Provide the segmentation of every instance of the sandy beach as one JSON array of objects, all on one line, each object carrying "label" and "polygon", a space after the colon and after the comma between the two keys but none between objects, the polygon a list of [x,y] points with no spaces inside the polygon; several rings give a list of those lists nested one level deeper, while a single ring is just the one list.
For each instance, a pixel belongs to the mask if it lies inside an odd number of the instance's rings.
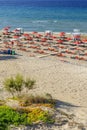
[{"label": "sandy beach", "polygon": [[[50,93],[52,96],[52,97],[61,102],[59,110],[60,109],[68,113],[71,113],[75,115],[75,120],[79,122],[79,123],[83,123],[85,127],[86,130],[87,128],[87,103],[86,105],[87,99],[87,83],[86,85],[87,79],[87,61],[77,60],[68,58],[52,56],[51,55],[45,56],[46,55],[39,56],[41,55],[33,56],[29,56],[31,55],[26,52],[23,52],[19,50],[14,50],[16,51],[16,55],[9,55],[1,53],[0,56],[0,89],[1,89],[0,93],[0,97],[1,99],[5,97],[3,96],[8,96],[8,94],[2,90],[3,86],[3,80],[8,77],[16,75],[18,73],[22,74],[25,76],[23,77],[29,76],[35,79],[36,80],[36,84],[35,89],[31,90],[30,89],[30,93],[36,94],[40,94],[42,95],[46,93]],[[67,130],[70,128],[66,127],[68,128],[63,128],[60,130]],[[2,46],[2,44],[0,44],[1,48]],[[56,127],[55,130],[57,129]]]}]

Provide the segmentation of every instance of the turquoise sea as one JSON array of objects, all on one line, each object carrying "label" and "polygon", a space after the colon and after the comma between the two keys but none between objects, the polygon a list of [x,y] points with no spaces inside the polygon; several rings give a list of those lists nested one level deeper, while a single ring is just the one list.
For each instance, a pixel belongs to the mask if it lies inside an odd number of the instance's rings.
[{"label": "turquoise sea", "polygon": [[11,26],[11,29],[18,28],[16,27],[20,27],[24,28],[25,31],[41,31],[50,30],[54,32],[64,31],[67,32],[72,32],[74,28],[75,29],[79,29],[83,32],[87,32],[87,1],[85,0],[0,0],[0,29],[1,29],[6,26]]}]

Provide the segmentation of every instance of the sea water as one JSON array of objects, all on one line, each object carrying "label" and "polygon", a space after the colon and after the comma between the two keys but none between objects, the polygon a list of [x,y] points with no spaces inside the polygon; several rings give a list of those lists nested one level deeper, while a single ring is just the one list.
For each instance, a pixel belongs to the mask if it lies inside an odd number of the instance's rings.
[{"label": "sea water", "polygon": [[14,29],[20,27],[24,29],[26,31],[38,31],[42,32],[48,30],[50,30],[54,32],[61,32],[59,31],[72,32],[74,28],[75,29],[80,29],[82,33],[83,32],[87,32],[87,1],[85,0],[0,0],[0,29],[2,29],[6,26],[11,26],[11,29]]}]

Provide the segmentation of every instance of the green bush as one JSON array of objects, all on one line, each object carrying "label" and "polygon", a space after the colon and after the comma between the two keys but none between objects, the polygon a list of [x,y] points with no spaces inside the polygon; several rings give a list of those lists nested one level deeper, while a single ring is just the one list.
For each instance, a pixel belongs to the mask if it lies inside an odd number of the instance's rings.
[{"label": "green bush", "polygon": [[46,111],[41,110],[43,109],[38,108],[34,108],[26,112],[25,111],[25,110],[20,111],[22,110],[19,108],[19,110],[14,110],[11,108],[7,106],[0,106],[0,130],[8,130],[8,127],[11,125],[17,126],[22,125],[27,125],[39,122],[49,123],[53,123],[55,121],[51,118],[53,117]]},{"label": "green bush", "polygon": [[15,86],[14,86],[16,91],[18,94],[22,91],[23,87],[23,84],[24,80],[22,75],[18,74],[15,76],[14,83],[15,81]]},{"label": "green bush", "polygon": [[14,96],[15,88],[15,82],[13,78],[12,77],[10,78],[5,79],[4,84],[5,89],[9,92]]},{"label": "green bush", "polygon": [[25,86],[28,90],[33,89],[33,87],[36,81],[29,78],[26,78],[26,81],[25,79],[24,83]]},{"label": "green bush", "polygon": [[28,113],[28,123],[31,124],[35,123],[36,121],[36,123],[39,122],[49,123],[53,123],[54,121],[52,118],[52,117],[48,112],[44,111],[43,110],[39,108],[34,108],[36,109],[32,109],[32,111]]},{"label": "green bush", "polygon": [[6,130],[3,128],[6,128],[7,129],[9,125],[13,124],[17,126],[18,125],[23,125],[21,124],[26,125],[27,123],[27,117],[26,119],[27,115],[26,113],[22,113],[22,114],[16,111],[9,107],[5,106],[0,106],[0,130]]},{"label": "green bush", "polygon": [[[19,95],[23,89],[24,87],[28,90],[33,89],[34,83],[35,85],[35,80],[29,79],[31,78],[26,78],[26,80],[24,80],[23,76],[19,74],[17,74],[14,78],[12,77],[5,79],[4,84],[5,89],[9,92],[14,96],[16,92],[18,95]],[[27,92],[27,91],[26,90],[26,92]]]}]

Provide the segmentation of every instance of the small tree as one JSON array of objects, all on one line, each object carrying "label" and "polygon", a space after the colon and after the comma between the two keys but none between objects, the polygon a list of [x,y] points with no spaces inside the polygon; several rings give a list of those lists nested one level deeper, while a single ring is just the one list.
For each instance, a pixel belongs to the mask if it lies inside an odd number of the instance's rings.
[{"label": "small tree", "polygon": [[15,82],[13,78],[11,77],[12,78],[7,78],[4,82],[4,86],[6,90],[12,94],[14,97],[15,87]]},{"label": "small tree", "polygon": [[24,87],[29,90],[32,89],[33,89],[33,87],[36,81],[29,78],[26,78],[26,80],[24,80],[22,75],[18,74],[17,74],[14,79],[13,77],[5,79],[4,84],[5,89],[12,94],[13,97],[16,92],[18,95],[19,95],[23,89],[23,87]]},{"label": "small tree", "polygon": [[17,74],[15,78],[15,89],[18,94],[19,95],[23,88],[23,82],[24,84],[23,76],[19,74]]},{"label": "small tree", "polygon": [[26,78],[25,82],[24,80],[24,85],[26,89],[31,90],[29,89],[33,89],[34,86],[36,81],[32,79],[28,78]]},{"label": "small tree", "polygon": [[5,79],[4,84],[5,89],[12,94],[13,97],[16,92],[19,96],[19,94],[22,90],[23,86],[24,79],[23,81],[23,76],[22,76],[19,74],[17,74],[14,79],[13,77]]}]

